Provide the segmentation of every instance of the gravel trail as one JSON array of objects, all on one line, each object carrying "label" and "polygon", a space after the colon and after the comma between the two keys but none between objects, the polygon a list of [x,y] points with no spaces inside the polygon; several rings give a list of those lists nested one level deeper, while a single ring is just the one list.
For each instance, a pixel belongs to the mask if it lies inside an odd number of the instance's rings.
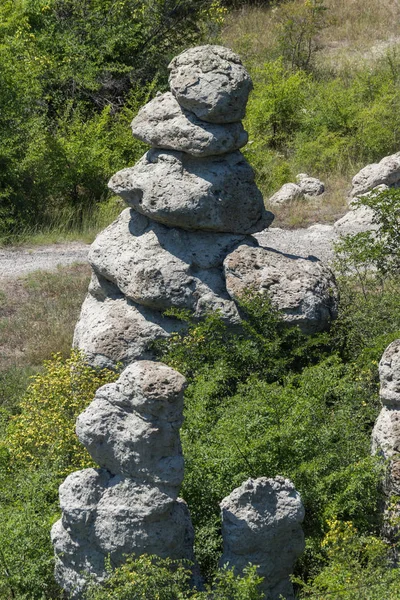
[{"label": "gravel trail", "polygon": [[[9,278],[16,278],[37,270],[54,271],[59,266],[64,266],[76,263],[86,263],[89,245],[79,242],[71,242],[42,246],[7,248],[0,249],[0,279]],[[338,238],[332,226],[317,224],[306,229],[288,230],[273,227],[254,236],[262,246],[269,247],[284,253],[305,257],[311,255],[330,263],[333,258],[332,243]]]},{"label": "gravel trail", "polygon": [[87,258],[89,245],[79,242],[70,242],[68,243],[40,246],[9,248],[0,248],[0,278],[17,278],[37,270],[52,271],[56,270],[58,266],[66,266],[75,263],[87,263]]}]

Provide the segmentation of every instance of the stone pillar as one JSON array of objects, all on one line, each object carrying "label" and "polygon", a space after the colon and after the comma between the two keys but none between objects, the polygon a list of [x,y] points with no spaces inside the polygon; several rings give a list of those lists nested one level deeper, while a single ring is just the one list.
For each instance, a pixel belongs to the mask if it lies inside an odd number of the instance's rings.
[{"label": "stone pillar", "polygon": [[[380,398],[383,406],[374,427],[372,435],[372,454],[380,456],[386,463],[386,469],[384,483],[384,520],[383,533],[387,540],[393,545],[399,542],[400,520],[400,340],[395,340],[386,349],[379,364],[380,388]],[[395,563],[399,562],[398,550],[394,550],[393,558]]]},{"label": "stone pillar", "polygon": [[187,506],[178,496],[184,469],[179,433],[182,422],[183,397],[185,378],[164,364],[147,361],[132,363],[124,370],[117,382],[100,387],[91,405],[79,416],[77,423],[77,436],[101,469],[85,469],[71,474],[60,487],[60,499],[62,518],[53,526],[51,535],[56,555],[56,580],[74,598],[79,598],[89,577],[101,582],[105,575],[105,559],[109,556],[114,567],[121,565],[128,554],[155,554],[159,556],[194,561],[193,548],[193,530]]},{"label": "stone pillar", "polygon": [[279,476],[272,479],[265,478],[249,479],[236,489],[221,502],[223,546],[223,555],[221,559],[221,566],[227,564],[240,574],[249,563],[258,566],[258,574],[264,578],[261,588],[267,600],[278,600],[281,596],[286,600],[294,600],[293,588],[289,577],[293,570],[295,562],[304,550],[304,536],[301,526],[304,516],[304,509],[299,495],[290,481]]}]

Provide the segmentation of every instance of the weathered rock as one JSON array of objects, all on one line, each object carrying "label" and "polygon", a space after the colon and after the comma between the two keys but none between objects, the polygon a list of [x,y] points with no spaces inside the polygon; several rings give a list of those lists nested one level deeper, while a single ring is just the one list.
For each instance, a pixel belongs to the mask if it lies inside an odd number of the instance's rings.
[{"label": "weathered rock", "polygon": [[340,219],[334,223],[334,231],[340,235],[355,234],[361,232],[376,230],[378,226],[373,221],[374,212],[369,207],[361,206],[348,212]]},{"label": "weathered rock", "polygon": [[95,462],[112,473],[134,478],[149,484],[175,486],[178,491],[183,478],[183,460],[179,435],[179,429],[183,420],[183,393],[185,382],[183,376],[164,365],[146,361],[140,361],[129,366],[124,370],[117,383],[108,384],[97,391],[95,399],[77,419],[76,429],[79,440],[88,450]]},{"label": "weathered rock", "polygon": [[193,156],[200,157],[225,154],[239,149],[247,143],[248,135],[240,122],[232,123],[223,125],[208,123],[197,118],[194,114],[182,108],[171,93],[167,93],[157,96],[142,108],[132,122],[132,131],[134,136],[156,148],[167,149],[185,152]]},{"label": "weathered rock", "polygon": [[283,318],[289,325],[298,325],[304,333],[309,334],[324,330],[337,315],[338,303],[338,294],[335,279],[330,269],[317,259],[312,257],[307,259],[279,252],[269,248],[253,247],[242,243],[238,248],[228,255],[224,262],[227,290],[232,298],[239,298],[248,287],[256,292],[268,294],[273,304],[283,312]]},{"label": "weathered rock", "polygon": [[179,428],[182,422],[184,377],[164,364],[147,361],[130,364],[115,383],[105,385],[97,391],[95,399],[78,419],[76,432],[93,458],[105,469],[87,469],[71,474],[60,487],[60,501],[63,518],[53,526],[52,536],[56,557],[56,579],[73,598],[80,598],[90,576],[99,582],[106,576],[105,563],[108,556],[113,566],[120,566],[128,555],[155,554],[162,557],[193,560],[193,530],[186,504],[177,497],[183,476],[183,461],[179,436]]},{"label": "weathered rock", "polygon": [[380,388],[380,398],[383,406],[375,424],[372,435],[372,454],[380,456],[385,461],[386,471],[383,486],[385,497],[383,508],[384,523],[382,533],[390,544],[393,564],[399,564],[398,542],[400,541],[400,503],[399,499],[400,495],[400,338],[391,343],[386,349],[379,364]]},{"label": "weathered rock", "polygon": [[172,229],[153,222],[131,209],[126,209],[119,218],[100,234],[92,245],[89,254],[89,260],[95,272],[115,284],[125,297],[144,306],[161,311],[171,307],[190,309],[196,317],[204,316],[206,312],[219,311],[226,322],[233,324],[239,323],[240,319],[235,305],[227,294],[222,269],[223,258],[244,236],[203,232],[188,232],[181,229]]},{"label": "weathered rock", "polygon": [[400,184],[400,152],[386,157],[384,157],[379,163],[375,163],[368,165],[359,171],[354,177],[352,181],[351,197],[356,197],[365,193],[382,184],[386,185],[389,187],[398,187]]},{"label": "weathered rock", "polygon": [[[135,480],[114,476],[107,471],[88,469],[71,474],[60,487],[60,499],[64,517],[52,527],[51,536],[56,556],[55,576],[60,585],[74,598],[80,598],[90,578],[98,583],[106,577],[105,561],[109,558],[113,567],[120,566],[126,559],[127,555],[155,554],[159,556],[193,561],[193,530],[187,506],[182,499],[176,500],[159,488],[139,483]],[[83,497],[96,497],[97,503],[87,503]]]},{"label": "weathered rock", "polygon": [[155,357],[151,347],[155,340],[168,337],[172,332],[181,331],[184,326],[180,320],[164,316],[158,312],[139,305],[130,300],[125,298],[113,284],[93,276],[89,291],[82,306],[79,320],[75,328],[73,346],[83,352],[88,363],[96,367],[105,368],[114,368],[119,363],[126,365],[137,359],[150,359]]},{"label": "weathered rock", "polygon": [[297,183],[300,188],[302,194],[303,194],[308,198],[312,198],[319,195],[323,194],[325,190],[325,186],[323,182],[317,178],[311,177],[304,173],[301,173],[296,176]]},{"label": "weathered rock", "polygon": [[283,205],[288,204],[302,197],[303,195],[302,191],[299,185],[292,183],[287,183],[282,186],[273,196],[269,198],[268,203],[271,206],[279,206]]},{"label": "weathered rock", "polygon": [[258,574],[264,578],[261,588],[268,600],[278,600],[281,594],[287,600],[294,599],[293,587],[289,578],[296,560],[304,550],[304,536],[301,526],[304,516],[304,509],[299,495],[290,481],[280,476],[273,479],[261,478],[255,480],[249,479],[222,501],[221,505],[222,519],[222,530],[224,549],[220,565],[228,564],[241,574],[249,562],[258,566]]},{"label": "weathered rock", "polygon": [[173,59],[169,65],[170,73],[169,81],[171,90],[181,106],[195,113],[199,119],[213,123],[230,123],[239,121],[244,117],[247,100],[252,87],[252,82],[239,57],[227,48],[213,45],[206,45],[189,49]]},{"label": "weathered rock", "polygon": [[156,221],[171,227],[179,227],[190,230],[205,230],[241,234],[252,233],[266,228],[273,221],[273,215],[265,210],[262,196],[254,181],[254,172],[239,151],[219,157],[194,158],[184,153],[150,149],[134,167],[124,169],[113,176],[109,183],[110,189],[121,197],[138,212]]}]

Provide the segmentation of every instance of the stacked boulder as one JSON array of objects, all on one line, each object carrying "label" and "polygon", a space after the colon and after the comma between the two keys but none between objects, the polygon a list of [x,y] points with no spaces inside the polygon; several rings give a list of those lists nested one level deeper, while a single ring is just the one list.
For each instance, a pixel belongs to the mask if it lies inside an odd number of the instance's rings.
[{"label": "stacked boulder", "polygon": [[384,510],[384,534],[393,547],[395,554],[394,559],[397,564],[399,560],[397,545],[400,540],[400,415],[400,339],[391,343],[385,351],[379,364],[380,386],[380,398],[383,406],[374,427],[372,437],[372,453],[381,457],[386,462],[386,472],[384,484],[385,503]]},{"label": "stacked boulder", "polygon": [[117,382],[100,387],[91,405],[77,418],[77,436],[101,469],[88,468],[71,474],[60,487],[60,502],[63,516],[52,528],[52,539],[56,556],[56,579],[72,598],[79,598],[89,581],[101,581],[106,575],[105,562],[109,558],[113,567],[121,565],[129,554],[147,554],[193,561],[193,530],[187,506],[178,496],[184,469],[179,433],[182,422],[184,377],[164,364],[140,360],[124,370]]},{"label": "stacked boulder", "polygon": [[[170,63],[170,92],[159,95],[142,108],[132,123],[133,135],[153,146],[136,165],[122,170],[111,178],[108,186],[130,205],[111,226],[101,233],[92,246],[89,255],[93,276],[75,333],[74,346],[83,350],[90,364],[112,368],[118,361],[126,365],[134,360],[154,358],[151,347],[154,340],[168,336],[182,327],[182,322],[163,313],[169,309],[189,309],[196,319],[216,310],[230,327],[237,327],[241,320],[237,305],[237,289],[230,289],[226,279],[230,254],[242,245],[247,249],[259,247],[252,234],[264,230],[273,221],[273,214],[265,210],[262,196],[255,183],[253,171],[239,150],[248,139],[241,123],[252,83],[238,56],[226,48],[218,46],[201,46],[187,50]],[[314,312],[313,318],[323,312],[335,316],[337,298],[330,292],[336,288],[331,272],[323,270],[327,276],[318,288],[317,304],[323,303],[325,310]],[[274,285],[265,285],[259,291],[269,291],[274,302],[274,289],[286,287],[287,280],[280,282],[275,271],[265,275]],[[276,302],[283,311],[303,313],[308,300],[301,296],[300,306]],[[265,248],[259,250],[274,263],[275,254]],[[307,329],[319,330],[328,326],[325,320]],[[313,286],[303,286],[306,295],[313,294]],[[301,276],[301,269],[297,269],[295,277]],[[300,323],[309,318],[305,316],[298,319]],[[269,271],[264,258],[264,272]],[[246,274],[248,285],[253,284]]]},{"label": "stacked boulder", "polygon": [[257,572],[264,579],[260,587],[267,600],[294,600],[294,591],[290,579],[296,559],[301,555],[305,548],[304,536],[301,525],[304,518],[304,509],[300,496],[291,481],[279,476],[273,479],[261,478],[255,480],[249,479],[222,501],[221,508],[224,551],[221,560],[221,566],[228,564],[240,574],[249,563],[258,566]]}]

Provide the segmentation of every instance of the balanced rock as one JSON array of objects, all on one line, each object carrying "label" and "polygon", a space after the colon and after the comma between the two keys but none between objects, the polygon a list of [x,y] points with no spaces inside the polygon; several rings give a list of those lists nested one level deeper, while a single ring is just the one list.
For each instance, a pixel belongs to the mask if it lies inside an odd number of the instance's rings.
[{"label": "balanced rock", "polygon": [[380,398],[383,406],[374,427],[372,435],[372,454],[382,457],[386,464],[386,471],[383,488],[385,496],[383,533],[390,544],[392,549],[392,557],[395,564],[399,563],[398,543],[400,539],[400,503],[399,499],[400,495],[400,339],[391,343],[385,351],[379,364],[380,388]]},{"label": "balanced rock", "polygon": [[121,375],[117,383],[108,384],[97,391],[95,398],[86,410],[78,417],[76,429],[79,440],[87,449],[97,464],[112,473],[117,473],[148,483],[169,485],[179,488],[183,478],[183,460],[179,435],[179,429],[183,421],[183,393],[185,382],[183,376],[164,365],[145,361],[140,361],[129,366]]},{"label": "balanced rock", "polygon": [[281,477],[270,479],[262,477],[258,479],[249,479],[221,502],[222,530],[224,548],[221,565],[228,564],[241,574],[249,562],[258,566],[258,574],[264,578],[261,588],[267,600],[277,600],[282,597],[286,600],[294,599],[293,587],[289,578],[293,571],[295,562],[304,550],[304,536],[301,526],[304,516],[304,509],[299,495],[290,481]]},{"label": "balanced rock", "polygon": [[113,176],[109,183],[110,189],[121,197],[138,212],[156,221],[171,227],[179,227],[189,230],[201,230],[242,234],[253,233],[266,228],[273,221],[273,215],[265,210],[262,195],[255,183],[253,170],[239,151],[218,157],[195,158],[181,152],[157,150],[149,150],[134,167],[123,169]]},{"label": "balanced rock", "polygon": [[253,86],[249,75],[238,56],[227,48],[214,45],[206,45],[189,49],[173,59],[169,65],[170,73],[169,83],[172,92],[181,106],[195,113],[198,118],[213,123],[229,123],[240,121],[244,116],[248,96]]},{"label": "balanced rock", "polygon": [[291,325],[298,325],[303,333],[309,334],[324,330],[337,315],[338,305],[338,294],[334,275],[328,267],[314,257],[304,258],[282,253],[270,248],[254,247],[245,244],[241,244],[225,258],[224,265],[227,291],[232,298],[239,299],[246,289],[251,289],[259,293],[268,295],[275,307],[282,311],[284,321]]},{"label": "balanced rock", "polygon": [[353,178],[352,184],[351,197],[357,197],[383,184],[389,187],[398,187],[400,184],[400,152],[399,152],[392,155],[385,157],[378,163],[369,164],[358,172]]},{"label": "balanced rock", "polygon": [[179,434],[179,428],[182,422],[183,394],[185,383],[184,377],[164,364],[147,361],[132,364],[123,372],[117,382],[103,386],[97,391],[95,399],[78,419],[77,434],[93,458],[105,469],[86,469],[71,474],[60,487],[60,503],[63,517],[52,527],[52,539],[56,556],[56,579],[72,598],[80,598],[90,578],[100,582],[106,575],[106,561],[108,557],[114,567],[121,565],[128,555],[155,554],[162,557],[193,560],[193,530],[186,504],[177,497],[183,476],[183,462]]},{"label": "balanced rock", "polygon": [[153,147],[164,149],[168,149],[185,152],[193,156],[200,157],[225,154],[237,150],[246,144],[248,139],[247,133],[240,122],[231,123],[223,125],[208,123],[197,118],[195,114],[182,108],[173,95],[169,92],[157,96],[142,108],[132,122],[132,134],[137,138]]}]

